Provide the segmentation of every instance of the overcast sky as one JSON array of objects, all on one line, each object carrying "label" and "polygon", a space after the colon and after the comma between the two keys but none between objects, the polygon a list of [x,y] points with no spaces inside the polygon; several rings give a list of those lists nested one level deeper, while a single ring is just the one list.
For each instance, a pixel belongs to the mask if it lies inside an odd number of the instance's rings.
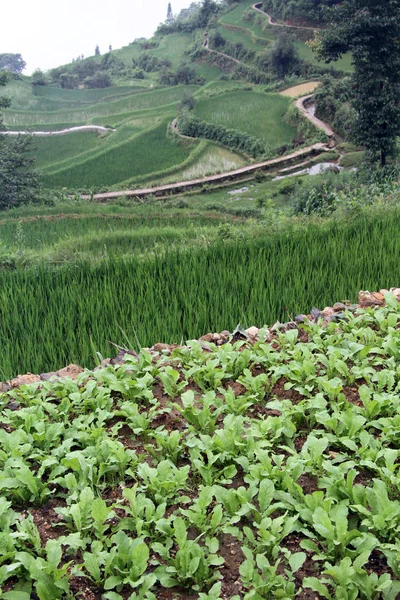
[{"label": "overcast sky", "polygon": [[[110,44],[115,49],[126,45],[138,37],[150,37],[159,23],[166,19],[168,0],[69,0],[65,1],[55,0],[3,0],[1,10],[0,53],[21,53],[27,64],[24,74],[29,74],[37,68],[45,70],[70,62],[73,58],[82,54],[86,57],[94,54],[95,45],[98,44],[102,53],[106,52]],[[171,0],[173,12],[178,13],[180,9],[189,6],[191,0]]]}]

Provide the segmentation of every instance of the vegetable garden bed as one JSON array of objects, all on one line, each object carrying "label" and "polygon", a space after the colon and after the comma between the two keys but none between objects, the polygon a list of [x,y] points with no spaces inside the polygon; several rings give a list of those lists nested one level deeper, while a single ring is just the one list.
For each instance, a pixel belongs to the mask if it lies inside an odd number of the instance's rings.
[{"label": "vegetable garden bed", "polygon": [[0,426],[0,597],[9,600],[72,598],[98,599],[261,599],[279,598],[396,599],[400,593],[399,409],[400,303],[389,293],[386,307],[344,313],[344,320],[324,325],[307,321],[296,329],[278,329],[264,341],[227,343],[219,347],[196,341],[155,355],[143,350],[138,358],[127,354],[124,363],[81,374],[76,381],[43,382],[0,394],[1,419]]}]

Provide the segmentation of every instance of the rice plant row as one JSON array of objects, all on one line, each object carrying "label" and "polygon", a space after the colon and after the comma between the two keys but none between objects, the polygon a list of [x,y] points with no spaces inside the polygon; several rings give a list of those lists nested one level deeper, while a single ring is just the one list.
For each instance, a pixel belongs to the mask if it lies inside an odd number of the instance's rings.
[{"label": "rice plant row", "polygon": [[209,331],[231,330],[238,324],[260,326],[273,323],[276,319],[287,320],[294,313],[342,299],[355,300],[358,289],[376,289],[396,284],[400,281],[399,240],[400,212],[393,212],[387,216],[362,217],[346,224],[333,222],[323,227],[311,227],[243,242],[221,242],[195,249],[190,247],[167,251],[157,257],[154,252],[148,259],[133,258],[126,260],[110,258],[96,265],[85,262],[76,262],[64,267],[37,266],[29,269],[0,270],[0,285],[2,292],[0,307],[0,377],[4,379],[17,373],[49,371],[71,362],[91,367],[96,350],[106,357],[113,353],[111,344],[149,346],[159,341],[172,342],[196,338]]}]

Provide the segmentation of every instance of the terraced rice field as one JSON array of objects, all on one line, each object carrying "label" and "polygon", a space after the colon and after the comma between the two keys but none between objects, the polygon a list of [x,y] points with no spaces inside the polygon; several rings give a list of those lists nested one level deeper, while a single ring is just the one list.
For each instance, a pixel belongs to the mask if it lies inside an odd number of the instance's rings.
[{"label": "terraced rice field", "polygon": [[267,94],[259,92],[236,91],[213,98],[205,99],[198,102],[195,108],[195,114],[204,121],[223,125],[231,129],[239,130],[261,139],[275,147],[279,146],[290,141],[296,134],[295,129],[282,120],[289,107],[289,100],[277,94]]}]

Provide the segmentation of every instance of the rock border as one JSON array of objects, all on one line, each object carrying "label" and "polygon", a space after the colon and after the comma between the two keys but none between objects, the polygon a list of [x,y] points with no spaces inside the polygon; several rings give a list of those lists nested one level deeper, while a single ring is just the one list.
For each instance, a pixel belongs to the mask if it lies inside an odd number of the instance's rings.
[{"label": "rock border", "polygon": [[[358,295],[358,304],[353,304],[349,301],[337,302],[331,307],[327,306],[322,311],[314,307],[309,314],[298,314],[293,321],[284,323],[276,322],[271,328],[259,328],[255,326],[244,329],[238,327],[232,332],[225,330],[219,333],[208,333],[199,338],[202,347],[204,352],[213,352],[210,344],[221,346],[229,342],[243,340],[253,344],[260,340],[260,335],[265,342],[270,341],[274,333],[298,328],[300,324],[309,322],[316,323],[320,321],[323,326],[327,326],[331,322],[339,322],[346,318],[346,310],[357,314],[357,311],[369,308],[378,308],[385,305],[385,294],[391,292],[400,303],[400,287],[393,287],[389,289],[384,288],[378,292],[360,291]],[[76,380],[80,374],[88,370],[76,364],[70,364],[62,369],[38,375],[30,373],[23,375],[18,375],[14,378],[0,384],[0,393],[6,393],[21,386],[44,382],[58,381],[67,379]],[[138,357],[136,351],[120,348],[116,357],[105,359],[92,371],[96,371],[105,367],[124,364],[126,355]],[[170,354],[174,349],[183,347],[177,344],[156,343],[150,348],[143,348],[154,356]]]}]

